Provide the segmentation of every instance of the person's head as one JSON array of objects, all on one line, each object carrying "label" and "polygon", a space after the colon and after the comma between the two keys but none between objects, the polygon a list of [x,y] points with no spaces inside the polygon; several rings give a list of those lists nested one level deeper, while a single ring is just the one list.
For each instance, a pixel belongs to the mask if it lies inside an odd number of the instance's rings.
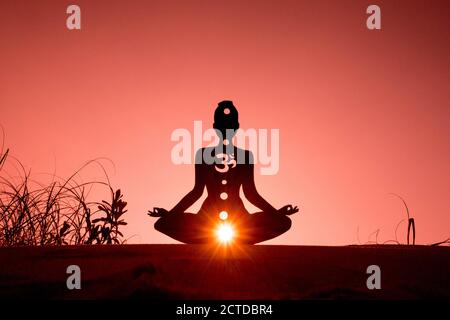
[{"label": "person's head", "polygon": [[220,138],[230,140],[234,135],[239,128],[238,116],[238,112],[232,101],[220,101],[214,113],[214,122],[213,127],[217,132]]}]

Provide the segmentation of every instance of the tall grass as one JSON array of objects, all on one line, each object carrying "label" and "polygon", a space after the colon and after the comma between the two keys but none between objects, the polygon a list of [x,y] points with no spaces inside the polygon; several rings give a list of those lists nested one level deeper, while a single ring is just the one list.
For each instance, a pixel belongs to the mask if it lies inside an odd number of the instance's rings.
[{"label": "tall grass", "polygon": [[[68,178],[53,177],[51,182],[45,185],[33,180],[29,171],[16,159],[8,155],[9,150],[3,151],[3,146],[0,150],[0,247],[11,246],[38,246],[49,245],[112,244],[122,243],[123,235],[119,229],[127,223],[122,219],[126,211],[126,203],[120,190],[114,191],[104,168],[99,159],[90,161],[83,166]],[[100,165],[106,177],[105,181],[78,182],[76,178],[84,168],[94,164]],[[98,202],[89,200],[89,193],[94,186],[106,189],[110,195],[110,200]],[[13,176],[4,169],[6,161],[15,161],[17,174]]]}]

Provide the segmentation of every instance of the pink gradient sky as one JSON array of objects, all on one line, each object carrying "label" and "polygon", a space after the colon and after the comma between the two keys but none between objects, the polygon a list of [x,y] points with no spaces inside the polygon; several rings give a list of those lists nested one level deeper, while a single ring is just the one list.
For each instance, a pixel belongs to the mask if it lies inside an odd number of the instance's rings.
[{"label": "pink gradient sky", "polygon": [[[145,212],[154,206],[171,208],[193,185],[194,166],[174,166],[170,158],[170,133],[177,128],[192,128],[194,119],[210,125],[215,107],[220,100],[232,99],[240,112],[241,128],[280,128],[280,172],[275,176],[256,175],[256,183],[261,194],[276,207],[291,203],[299,205],[301,212],[293,217],[292,230],[269,243],[275,244],[299,244],[336,245],[356,243],[358,225],[361,242],[366,242],[369,234],[380,227],[379,242],[394,238],[395,226],[405,215],[401,202],[387,193],[396,192],[405,198],[416,220],[418,243],[429,243],[450,237],[450,171],[449,80],[450,76],[449,1],[375,1],[382,8],[382,31],[368,31],[365,26],[367,1],[218,1],[8,1],[0,1],[0,123],[7,133],[6,145],[16,157],[35,172],[54,172],[66,177],[89,159],[106,156],[115,162],[116,172],[109,165],[113,186],[121,188],[129,204],[127,235],[132,243],[168,243],[175,242],[153,230],[152,221]],[[82,31],[70,31],[65,28],[66,6],[77,3],[82,9]],[[406,240],[404,224],[398,233],[400,240]]]}]

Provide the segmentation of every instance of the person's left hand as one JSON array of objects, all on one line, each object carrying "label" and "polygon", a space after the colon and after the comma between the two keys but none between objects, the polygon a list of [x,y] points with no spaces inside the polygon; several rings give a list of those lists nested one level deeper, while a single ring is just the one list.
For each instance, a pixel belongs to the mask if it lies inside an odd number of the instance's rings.
[{"label": "person's left hand", "polygon": [[298,212],[299,210],[297,206],[287,205],[277,210],[282,214],[287,215],[291,215]]},{"label": "person's left hand", "polygon": [[152,217],[162,217],[164,215],[168,214],[168,211],[166,209],[162,208],[154,207],[152,212],[150,209],[147,214]]}]

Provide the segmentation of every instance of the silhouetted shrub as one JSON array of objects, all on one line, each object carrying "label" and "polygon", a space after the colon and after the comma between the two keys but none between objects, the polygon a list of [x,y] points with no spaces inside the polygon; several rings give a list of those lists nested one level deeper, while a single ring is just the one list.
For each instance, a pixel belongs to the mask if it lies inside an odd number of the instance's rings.
[{"label": "silhouetted shrub", "polygon": [[[4,167],[9,152],[0,150],[0,246],[23,246],[85,244],[115,244],[122,243],[123,235],[119,229],[119,227],[127,224],[123,219],[127,203],[123,201],[120,189],[115,191],[111,186],[105,171],[99,160],[91,160],[67,179],[53,177],[53,181],[45,186],[31,179],[31,175],[18,160],[14,159],[18,165],[18,176],[9,175]],[[82,169],[94,163],[99,164],[105,173],[107,182],[95,181],[82,183],[78,183],[75,178]],[[111,194],[111,200],[99,202],[87,201],[88,193],[94,185],[109,189]]]}]

